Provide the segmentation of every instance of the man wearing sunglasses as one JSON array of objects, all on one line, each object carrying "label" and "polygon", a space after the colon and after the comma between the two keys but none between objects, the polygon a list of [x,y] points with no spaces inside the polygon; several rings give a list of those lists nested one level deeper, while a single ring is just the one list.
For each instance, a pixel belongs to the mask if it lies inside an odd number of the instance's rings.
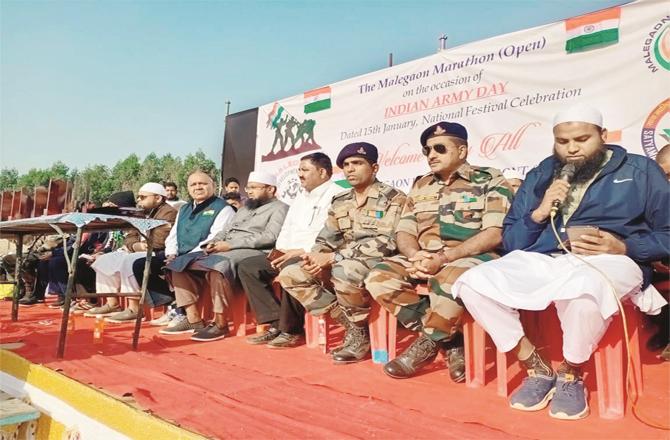
[{"label": "man wearing sunglasses", "polygon": [[336,163],[343,171],[352,189],[334,197],[324,227],[319,233],[310,252],[301,256],[302,262],[286,266],[279,274],[280,283],[287,292],[301,302],[307,311],[317,316],[328,313],[346,329],[343,347],[332,352],[334,363],[351,363],[363,360],[371,350],[367,322],[370,311],[370,297],[364,286],[364,279],[370,269],[386,257],[396,252],[396,245],[393,233],[406,197],[404,193],[377,180],[376,175],[379,168],[377,163],[378,153],[374,145],[364,142],[346,145],[338,155]]},{"label": "man wearing sunglasses", "polygon": [[[512,192],[502,174],[497,169],[472,166],[467,162],[468,149],[466,128],[457,123],[441,122],[426,129],[420,138],[431,172],[416,181],[409,194],[396,230],[399,255],[386,259],[372,270],[366,280],[367,289],[379,304],[395,315],[406,328],[420,332],[419,336],[406,351],[385,365],[384,372],[393,378],[408,378],[433,361],[441,349],[447,350],[446,357],[451,379],[456,382],[464,381],[465,374],[461,320],[464,306],[451,295],[452,285],[460,275],[472,267],[497,257],[493,251],[501,242],[502,223],[511,203]],[[419,295],[416,290],[417,284],[428,283],[428,295]]]},{"label": "man wearing sunglasses", "polygon": [[[131,229],[125,235],[123,244],[127,252],[112,252],[100,255],[91,266],[96,271],[96,292],[101,293],[106,292],[110,293],[121,292],[140,292],[140,282],[135,277],[132,269],[135,261],[146,257],[147,243],[141,237],[137,230]],[[167,203],[167,194],[163,186],[157,183],[151,182],[145,184],[138,190],[137,206],[143,209],[148,219],[165,220],[169,223],[155,229],[152,236],[152,244],[155,255],[156,261],[163,261],[165,257],[165,243],[172,225],[176,221],[177,210]],[[86,311],[84,316],[107,316],[106,321],[117,323],[121,323],[135,320],[139,309],[139,299],[128,297],[128,306],[125,310],[121,310],[119,299],[114,297],[109,297],[104,305]]]}]

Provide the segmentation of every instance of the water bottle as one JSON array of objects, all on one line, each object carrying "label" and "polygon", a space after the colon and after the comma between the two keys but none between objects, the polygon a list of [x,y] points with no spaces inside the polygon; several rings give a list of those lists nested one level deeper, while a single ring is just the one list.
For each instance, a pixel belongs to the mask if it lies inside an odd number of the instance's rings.
[{"label": "water bottle", "polygon": [[68,325],[67,327],[69,332],[71,332],[75,330],[75,316],[74,311],[71,310],[69,313],[68,318]]},{"label": "water bottle", "polygon": [[101,344],[103,340],[102,341],[104,330],[104,317],[99,315],[96,317],[93,335],[93,340],[94,344]]},{"label": "water bottle", "polygon": [[318,344],[321,350],[325,353],[326,351],[326,321],[323,317],[319,317],[318,322]]}]

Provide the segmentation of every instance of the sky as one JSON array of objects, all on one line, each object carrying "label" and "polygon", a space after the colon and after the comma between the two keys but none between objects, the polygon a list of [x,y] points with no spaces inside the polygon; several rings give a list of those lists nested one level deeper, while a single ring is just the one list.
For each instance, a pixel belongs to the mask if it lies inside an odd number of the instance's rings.
[{"label": "sky", "polygon": [[231,114],[325,85],[386,67],[391,52],[395,65],[433,54],[437,51],[439,35],[447,34],[450,47],[553,22],[626,2],[618,0],[474,0],[342,1],[338,0],[264,1],[249,0],[171,1],[61,1],[0,0],[0,168],[16,168],[21,174],[32,168],[46,168],[59,159],[74,169],[100,163],[110,166],[134,152],[142,158],[151,153],[184,156],[200,149],[218,164],[221,154],[228,100]]}]

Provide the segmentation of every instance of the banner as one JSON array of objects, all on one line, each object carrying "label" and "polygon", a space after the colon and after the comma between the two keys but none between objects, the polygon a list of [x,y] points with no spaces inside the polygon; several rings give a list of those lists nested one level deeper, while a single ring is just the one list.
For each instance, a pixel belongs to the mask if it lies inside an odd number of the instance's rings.
[{"label": "banner", "polygon": [[[404,191],[408,191],[415,177],[429,172],[421,152],[420,135],[426,127],[443,120],[459,122],[467,128],[469,135],[469,162],[474,165],[491,166],[501,169],[514,168],[524,174],[552,152],[553,140],[551,120],[556,112],[578,103],[587,103],[603,112],[605,126],[609,131],[608,142],[624,146],[628,151],[654,158],[658,150],[670,141],[670,16],[665,0],[645,0],[551,24],[467,44],[420,59],[329,85],[259,107],[255,161],[255,167],[278,175],[279,198],[290,202],[300,189],[296,173],[299,158],[311,152],[322,151],[334,160],[344,144],[359,141],[371,142],[379,148],[379,179]],[[335,180],[343,180],[341,170],[336,169]]]}]

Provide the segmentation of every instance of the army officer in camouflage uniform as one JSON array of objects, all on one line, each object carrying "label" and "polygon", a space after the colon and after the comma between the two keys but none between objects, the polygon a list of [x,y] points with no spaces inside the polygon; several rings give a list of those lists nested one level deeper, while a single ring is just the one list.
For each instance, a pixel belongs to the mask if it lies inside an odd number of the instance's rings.
[{"label": "army officer in camouflage uniform", "polygon": [[[497,257],[493,251],[501,242],[502,223],[511,202],[512,192],[501,173],[497,169],[471,166],[466,161],[468,150],[466,129],[458,123],[441,122],[428,128],[420,137],[431,172],[416,181],[409,195],[396,231],[396,238],[400,255],[386,259],[373,270],[366,279],[366,287],[374,298],[407,328],[421,332],[419,338],[402,354],[385,365],[384,370],[391,377],[408,378],[433,361],[440,349],[445,349],[451,379],[457,382],[464,380],[465,372],[462,335],[460,331],[463,305],[451,296],[451,288],[456,279],[469,268]],[[429,295],[418,295],[416,285],[427,282]]]},{"label": "army officer in camouflage uniform", "polygon": [[320,232],[310,253],[304,255],[301,262],[286,267],[279,273],[279,281],[286,291],[301,302],[310,313],[319,316],[327,312],[346,328],[344,346],[332,352],[335,363],[347,363],[360,361],[369,353],[370,345],[367,323],[371,299],[364,286],[364,279],[372,267],[396,252],[394,233],[406,196],[400,191],[376,180],[378,151],[375,146],[364,142],[346,145],[338,156],[336,163],[341,168],[353,189],[334,196],[324,228]]}]

